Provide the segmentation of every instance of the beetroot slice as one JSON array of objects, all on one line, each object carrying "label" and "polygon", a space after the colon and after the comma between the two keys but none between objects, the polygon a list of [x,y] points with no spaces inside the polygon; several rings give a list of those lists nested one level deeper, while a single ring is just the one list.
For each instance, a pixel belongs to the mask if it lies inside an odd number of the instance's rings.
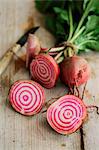
[{"label": "beetroot slice", "polygon": [[87,115],[87,112],[86,107],[83,102],[82,100],[77,97],[73,95],[66,95],[62,97],[51,105],[50,106],[47,111],[47,120],[51,127],[56,131],[61,134],[69,134],[75,132],[82,124]]},{"label": "beetroot slice", "polygon": [[9,100],[13,108],[18,112],[24,115],[33,115],[38,113],[41,109],[44,103],[45,99],[45,94],[43,88],[37,83],[33,81],[29,80],[19,80],[21,81],[16,81],[12,86],[9,92]]},{"label": "beetroot slice", "polygon": [[40,42],[38,38],[34,35],[33,34],[29,34],[29,36],[27,42],[27,46],[26,59],[26,67],[29,67],[29,65],[33,58],[35,58],[35,55],[36,57],[39,53],[41,49]]},{"label": "beetroot slice", "polygon": [[74,85],[78,85],[78,86],[82,84],[86,83],[90,76],[91,72],[91,71],[90,67],[88,63],[84,58],[77,56],[72,56],[74,57],[69,57],[65,58],[61,64],[60,65],[60,72],[61,70],[60,74],[61,72],[60,76],[61,74],[61,79],[65,84],[70,86]]},{"label": "beetroot slice", "polygon": [[38,82],[43,86],[47,88],[51,88],[55,85],[59,75],[59,69],[58,65],[53,58],[54,57],[49,56],[51,55],[45,54],[39,54],[32,62],[30,65],[30,71],[33,78],[33,80],[37,81]]}]

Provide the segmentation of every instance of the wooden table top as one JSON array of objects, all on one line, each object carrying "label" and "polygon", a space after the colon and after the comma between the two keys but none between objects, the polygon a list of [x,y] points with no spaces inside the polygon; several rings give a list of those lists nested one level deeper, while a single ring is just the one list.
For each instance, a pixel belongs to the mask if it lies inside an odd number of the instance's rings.
[{"label": "wooden table top", "polygon": [[[16,112],[12,109],[9,103],[8,96],[8,92],[11,85],[14,81],[21,79],[30,79],[28,72],[25,68],[25,62],[20,59],[15,54],[13,59],[5,71],[0,78],[0,150],[99,150],[99,116],[96,109],[90,110],[88,108],[88,118],[83,125],[83,136],[79,130],[71,135],[65,136],[61,135],[52,130],[47,123],[46,118],[46,113],[40,113],[37,115],[30,117],[23,116]],[[38,30],[36,34],[40,39],[43,46],[50,47],[54,45],[55,40],[49,32],[45,30],[44,25],[44,20],[42,15],[35,9],[33,0],[26,0],[22,1],[18,0],[0,0],[0,57],[2,57],[7,50],[11,47],[24,32],[31,27],[37,25],[41,25],[41,29]],[[84,102],[85,100],[86,105],[95,105],[99,106],[99,54],[95,52],[91,52],[93,53],[83,55],[88,61],[91,67],[92,71],[91,78],[88,82],[86,88]],[[46,101],[54,97],[57,97],[61,95],[64,95],[67,91],[66,87],[59,81],[54,88],[49,90],[45,89],[46,95]],[[20,50],[19,56],[23,56],[24,51]]]}]

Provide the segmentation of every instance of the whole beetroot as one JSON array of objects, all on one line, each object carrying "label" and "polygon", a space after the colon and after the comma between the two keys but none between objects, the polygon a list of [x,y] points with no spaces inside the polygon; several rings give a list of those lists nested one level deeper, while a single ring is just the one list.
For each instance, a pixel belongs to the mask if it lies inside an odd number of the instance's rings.
[{"label": "whole beetroot", "polygon": [[40,52],[41,49],[40,42],[37,36],[33,35],[34,34],[29,34],[29,36],[27,42],[27,47],[26,60],[26,67],[29,67],[30,63],[31,62],[34,57],[35,59],[35,55],[36,57]]},{"label": "whole beetroot", "polygon": [[87,82],[88,78],[89,79],[91,72],[90,67],[85,59],[81,57],[77,56],[71,56],[73,57],[68,57],[64,59],[62,63],[61,62],[60,66],[61,80],[67,85],[71,86],[76,85],[78,86],[86,82]]}]

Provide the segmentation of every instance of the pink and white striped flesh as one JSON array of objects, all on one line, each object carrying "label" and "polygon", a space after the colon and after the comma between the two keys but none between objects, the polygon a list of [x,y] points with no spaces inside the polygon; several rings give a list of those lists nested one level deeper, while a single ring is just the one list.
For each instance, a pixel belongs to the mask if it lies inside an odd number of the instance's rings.
[{"label": "pink and white striped flesh", "polygon": [[52,104],[50,106],[47,111],[47,120],[51,127],[57,132],[61,134],[70,134],[74,132],[78,129],[79,129],[87,115],[87,112],[86,107],[83,102],[82,100],[77,97],[73,95],[66,95],[62,97],[58,100]]},{"label": "pink and white striped flesh", "polygon": [[9,92],[9,100],[13,108],[18,112],[24,115],[31,116],[29,115],[33,115],[39,113],[42,108],[43,105],[45,100],[45,96],[44,89],[37,83],[31,80],[18,80],[20,81],[16,81],[12,86]]},{"label": "pink and white striped flesh", "polygon": [[39,54],[32,62],[30,65],[30,71],[33,78],[33,80],[37,81],[39,83],[46,88],[50,88],[54,87],[59,76],[59,72],[60,72],[58,64],[56,62],[53,57],[47,54]]}]

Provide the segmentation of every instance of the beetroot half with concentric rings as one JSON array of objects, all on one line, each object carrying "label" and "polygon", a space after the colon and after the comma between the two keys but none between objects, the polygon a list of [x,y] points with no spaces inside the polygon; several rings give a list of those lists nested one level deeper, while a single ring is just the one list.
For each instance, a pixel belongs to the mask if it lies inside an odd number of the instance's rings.
[{"label": "beetroot half with concentric rings", "polygon": [[41,110],[45,100],[45,94],[43,88],[37,83],[33,81],[29,80],[18,80],[20,81],[16,81],[12,86],[9,92],[9,100],[13,108],[18,112],[24,115],[32,115],[37,114]]},{"label": "beetroot half with concentric rings", "polygon": [[37,81],[39,83],[46,88],[50,88],[54,87],[58,78],[59,74],[60,70],[59,72],[59,67],[55,60],[54,61],[53,57],[47,54],[39,54],[32,62],[30,65],[30,70],[33,80]]},{"label": "beetroot half with concentric rings", "polygon": [[51,127],[57,132],[61,134],[69,134],[74,132],[78,129],[79,129],[85,119],[87,115],[87,112],[86,107],[83,102],[82,100],[77,97],[73,95],[66,95],[62,97],[58,100],[52,104],[50,106],[47,111],[47,120]]}]

